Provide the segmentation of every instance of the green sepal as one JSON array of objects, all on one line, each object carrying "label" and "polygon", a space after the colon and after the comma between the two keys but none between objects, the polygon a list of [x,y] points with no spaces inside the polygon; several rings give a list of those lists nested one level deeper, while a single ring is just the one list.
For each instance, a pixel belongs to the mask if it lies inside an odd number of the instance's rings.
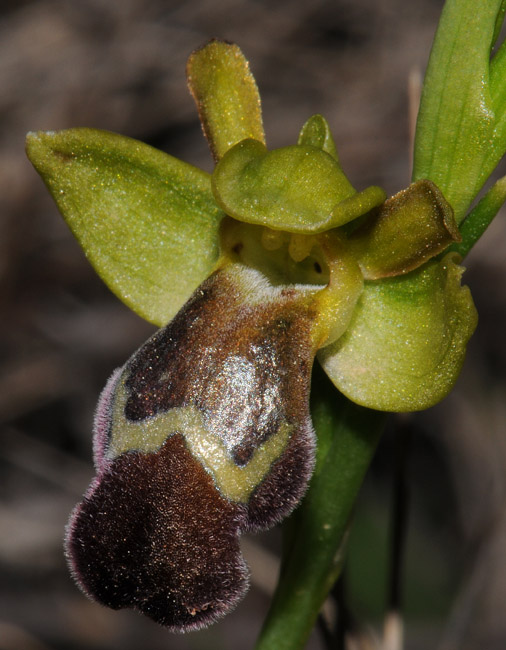
[{"label": "green sepal", "polygon": [[457,378],[464,359],[466,345],[477,324],[477,314],[468,288],[459,286],[463,268],[458,265],[459,256],[451,252],[440,261],[432,260],[408,275],[366,283],[348,330],[337,342],[320,351],[319,358],[326,372],[338,389],[354,402],[373,409],[398,412],[422,410],[436,404],[449,392]]},{"label": "green sepal", "polygon": [[319,114],[315,114],[306,121],[300,132],[297,145],[309,145],[322,150],[332,156],[335,160],[339,162],[337,150],[329,125],[325,118]]},{"label": "green sepal", "polygon": [[30,133],[27,138],[27,154],[46,184],[69,226],[97,272],[116,295],[139,315],[159,326],[166,324],[177,312],[197,287],[213,270],[219,258],[219,224],[224,215],[215,204],[208,174],[136,140],[104,131],[80,128],[57,132]]},{"label": "green sepal", "polygon": [[368,211],[383,201],[385,196],[381,188],[368,188],[364,192],[356,193],[336,160],[323,150],[309,145],[292,145],[269,152],[263,143],[250,139],[240,142],[228,151],[216,167],[212,177],[212,185],[216,201],[226,213],[241,221],[266,226],[273,229],[305,234],[317,233],[344,224]]},{"label": "green sepal", "polygon": [[390,198],[367,218],[366,222],[353,233],[348,243],[360,266],[365,279],[373,280],[405,274],[415,269],[447,248],[451,243],[460,241],[461,237],[450,206],[433,182],[426,180],[420,180]]},{"label": "green sepal", "polygon": [[260,98],[255,80],[250,71],[248,62],[237,45],[213,39],[203,47],[195,51],[189,58],[187,65],[188,86],[195,100],[204,131],[215,160],[219,160],[227,150],[237,143],[247,138],[251,138],[264,142],[265,138],[263,129]]}]

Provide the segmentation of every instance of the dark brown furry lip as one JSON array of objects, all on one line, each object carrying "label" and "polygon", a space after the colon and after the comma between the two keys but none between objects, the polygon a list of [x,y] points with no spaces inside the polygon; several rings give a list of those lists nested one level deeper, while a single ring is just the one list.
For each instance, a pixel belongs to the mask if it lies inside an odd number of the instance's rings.
[{"label": "dark brown furry lip", "polygon": [[[312,314],[298,293],[276,291],[271,297],[267,285],[249,286],[251,272],[235,265],[217,272],[204,282],[171,323],[148,340],[110,381],[97,408],[95,440],[97,476],[69,521],[66,548],[71,569],[79,585],[90,597],[114,609],[132,607],[175,632],[202,628],[229,612],[246,593],[249,574],[238,545],[241,532],[268,528],[291,512],[304,493],[314,464],[314,435],[309,413],[309,384],[314,353],[311,336]],[[258,475],[246,498],[233,498],[212,468],[195,455],[184,430],[170,430],[159,446],[142,450],[143,439],[134,438],[128,448],[114,453],[114,431],[155,421],[163,423],[174,411],[193,408],[216,443],[227,450],[230,466],[244,472],[254,461],[256,451],[270,443],[284,426],[289,436],[264,473]],[[116,406],[121,390],[127,406],[119,416]]]},{"label": "dark brown furry lip", "polygon": [[223,499],[213,485],[209,476],[186,449],[182,435],[178,434],[169,438],[160,450],[153,454],[127,453],[114,460],[75,511],[67,544],[67,550],[74,576],[89,596],[112,609],[133,608],[175,631],[198,629],[214,621],[237,603],[248,587],[247,570],[239,551],[238,534],[239,525],[244,516],[243,508]]}]

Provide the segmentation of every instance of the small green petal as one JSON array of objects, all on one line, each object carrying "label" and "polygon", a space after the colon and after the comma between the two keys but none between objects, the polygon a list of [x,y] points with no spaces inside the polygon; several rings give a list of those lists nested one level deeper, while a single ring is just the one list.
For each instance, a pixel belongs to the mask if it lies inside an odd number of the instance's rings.
[{"label": "small green petal", "polygon": [[255,80],[250,71],[248,62],[237,45],[217,40],[213,40],[193,53],[188,60],[187,73],[189,89],[196,102],[203,128],[211,148],[215,160],[219,160],[232,146],[244,139],[251,138],[265,142],[262,120],[260,99]]},{"label": "small green petal", "polygon": [[116,295],[140,315],[156,325],[165,325],[185,302],[199,284],[212,272],[219,257],[219,225],[223,214],[214,203],[208,174],[136,140],[106,132],[82,128],[52,133],[30,133],[27,139],[27,152],[30,160],[42,177],[68,224],[98,273]]},{"label": "small green petal", "polygon": [[309,118],[303,126],[300,132],[298,142],[299,145],[309,145],[322,150],[332,156],[335,160],[339,162],[337,150],[329,125],[323,116],[316,114]]},{"label": "small green petal", "polygon": [[461,239],[453,214],[453,210],[435,184],[427,180],[420,180],[386,201],[349,239],[349,245],[358,260],[365,279],[372,280],[404,274],[417,268],[429,259],[440,253],[452,243]]},{"label": "small green petal", "polygon": [[264,144],[252,139],[242,141],[231,149],[218,164],[212,176],[212,185],[216,200],[226,213],[241,221],[266,226],[272,229],[305,234],[317,233],[346,223],[384,200],[384,192],[372,193],[372,202],[367,190],[363,193],[357,194],[334,158],[324,151],[309,145],[294,145],[268,152]]},{"label": "small green petal", "polygon": [[326,372],[338,389],[354,402],[373,409],[391,411],[411,411],[425,409],[440,401],[451,389],[458,375],[464,359],[466,345],[477,324],[477,314],[468,288],[459,286],[463,268],[457,264],[458,256],[450,253],[441,261],[431,261],[408,275],[366,284],[349,328],[341,339],[321,351],[318,356]]},{"label": "small green petal", "polygon": [[337,227],[348,223],[354,219],[366,214],[383,203],[387,197],[385,191],[381,188],[377,186],[370,186],[346,199],[345,199],[335,206],[325,227],[327,229]]}]

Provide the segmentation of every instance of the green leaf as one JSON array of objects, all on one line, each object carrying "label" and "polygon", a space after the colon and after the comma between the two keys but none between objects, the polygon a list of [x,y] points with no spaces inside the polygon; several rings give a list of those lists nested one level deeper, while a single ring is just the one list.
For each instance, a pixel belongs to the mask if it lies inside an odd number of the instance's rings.
[{"label": "green leaf", "polygon": [[503,100],[506,86],[506,59],[503,45],[490,70],[490,54],[504,6],[503,0],[490,0],[478,3],[474,0],[447,0],[439,24],[426,73],[416,131],[413,180],[428,178],[438,186],[454,209],[457,222],[461,223],[470,205],[506,151],[506,104]]},{"label": "green leaf", "polygon": [[325,370],[338,389],[354,402],[374,409],[390,411],[413,411],[428,408],[442,399],[451,389],[458,375],[464,359],[466,345],[477,324],[477,314],[468,288],[459,286],[463,269],[455,262],[460,258],[452,252],[441,261],[430,261],[420,268],[405,276],[366,283],[349,328],[340,340],[320,351],[319,358]]},{"label": "green leaf", "polygon": [[93,129],[71,129],[67,131],[29,134],[27,140],[28,156],[46,184],[68,224],[98,273],[116,295],[141,316],[159,326],[166,324],[213,269],[219,257],[219,224],[223,214],[214,203],[208,174],[133,139]]},{"label": "green leaf", "polygon": [[447,203],[439,190],[431,181],[422,180],[414,183],[389,199],[368,217],[364,224],[354,231],[348,242],[350,249],[357,259],[365,279],[371,280],[405,274],[413,270],[441,252],[453,242],[461,239],[451,206]]},{"label": "green leaf", "polygon": [[242,221],[296,233],[311,234],[341,225],[368,211],[383,201],[385,197],[383,190],[373,187],[357,194],[334,158],[323,150],[309,145],[293,145],[268,152],[263,143],[249,139],[241,142],[228,151],[216,167],[212,177],[212,185],[216,200],[226,213]]},{"label": "green leaf", "polygon": [[302,650],[329,591],[339,574],[343,563],[346,535],[359,489],[374,453],[385,422],[385,414],[366,409],[350,402],[338,394],[319,368],[314,366],[311,396],[311,413],[318,439],[316,466],[307,494],[301,504],[285,524],[283,530],[283,556],[279,582],[267,617],[255,650]]},{"label": "green leaf", "polygon": [[214,40],[193,53],[188,60],[187,69],[188,85],[197,105],[201,121],[215,160],[219,160],[233,145],[248,137],[265,142],[262,120],[260,99],[256,83],[249,69],[249,64],[237,45],[218,40]]}]

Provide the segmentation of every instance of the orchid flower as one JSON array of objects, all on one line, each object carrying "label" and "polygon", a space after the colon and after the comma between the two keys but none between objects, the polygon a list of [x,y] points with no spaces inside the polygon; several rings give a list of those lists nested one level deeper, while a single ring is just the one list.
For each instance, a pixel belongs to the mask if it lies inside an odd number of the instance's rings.
[{"label": "orchid flower", "polygon": [[113,608],[133,607],[175,632],[201,628],[225,614],[245,595],[249,575],[238,544],[241,532],[267,529],[287,516],[302,499],[314,469],[316,440],[309,405],[311,374],[315,358],[338,391],[357,404],[376,410],[401,412],[425,409],[439,401],[452,389],[478,318],[468,288],[461,285],[460,255],[447,249],[461,240],[453,209],[434,182],[423,177],[390,198],[377,186],[356,190],[343,172],[327,120],[315,114],[303,125],[296,144],[269,151],[265,141],[258,90],[246,60],[238,46],[215,39],[189,56],[188,80],[216,165],[212,175],[128,137],[86,128],[29,134],[27,152],[94,267],[115,294],[137,313],[160,328],[110,379],[100,398],[94,428],[95,479],[70,518],[65,548],[73,575],[86,595]]}]

